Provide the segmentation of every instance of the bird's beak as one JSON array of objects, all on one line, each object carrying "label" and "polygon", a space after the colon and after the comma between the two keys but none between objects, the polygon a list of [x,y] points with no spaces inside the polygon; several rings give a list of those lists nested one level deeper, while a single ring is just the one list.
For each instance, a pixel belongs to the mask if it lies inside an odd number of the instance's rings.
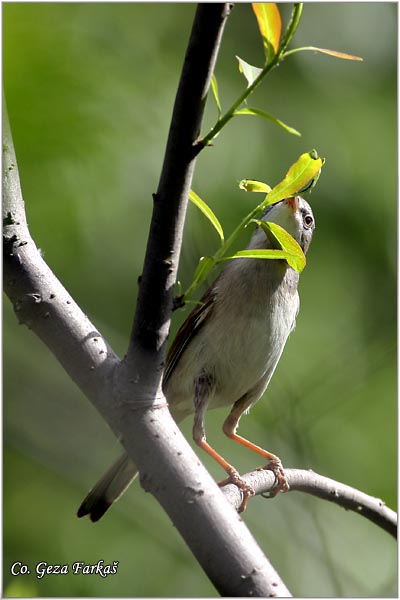
[{"label": "bird's beak", "polygon": [[297,197],[288,198],[285,200],[286,204],[290,207],[293,213],[294,213],[297,211],[299,204],[299,197],[295,196]]}]

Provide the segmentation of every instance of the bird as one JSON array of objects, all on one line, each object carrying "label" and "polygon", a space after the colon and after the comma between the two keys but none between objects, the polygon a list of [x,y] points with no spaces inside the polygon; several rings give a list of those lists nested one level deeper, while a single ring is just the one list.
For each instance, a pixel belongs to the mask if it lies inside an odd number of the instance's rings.
[{"label": "bird", "polygon": [[[267,459],[268,463],[264,468],[273,470],[276,484],[273,494],[287,491],[289,487],[281,461],[277,456],[237,434],[238,424],[242,415],[248,412],[264,394],[282,354],[286,342],[295,325],[300,305],[298,290],[299,274],[283,259],[237,258],[229,261],[181,326],[168,352],[163,379],[163,390],[173,417],[177,423],[194,413],[193,440],[219,463],[229,476],[219,484],[233,483],[242,491],[242,503],[238,511],[244,510],[248,499],[255,492],[240,476],[237,470],[229,463],[206,441],[205,416],[209,409],[220,407],[232,407],[223,425],[223,432],[230,438]],[[77,512],[78,518],[88,515],[93,522],[98,521],[110,507],[124,492],[139,472],[127,453],[123,453],[85,497]],[[311,243],[315,222],[311,207],[302,196],[293,196],[269,206],[261,219],[280,225],[297,241],[305,255]],[[274,245],[259,225],[251,237],[248,249],[269,249]]]}]

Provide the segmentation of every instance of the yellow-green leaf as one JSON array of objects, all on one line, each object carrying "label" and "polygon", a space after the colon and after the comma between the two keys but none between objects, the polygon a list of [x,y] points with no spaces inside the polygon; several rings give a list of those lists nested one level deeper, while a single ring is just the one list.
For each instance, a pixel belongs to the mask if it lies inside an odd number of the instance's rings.
[{"label": "yellow-green leaf", "polygon": [[247,192],[257,192],[266,193],[266,194],[270,192],[272,188],[267,184],[263,182],[258,181],[254,180],[244,179],[239,182],[239,188]]},{"label": "yellow-green leaf", "polygon": [[198,282],[204,280],[208,274],[212,267],[214,263],[213,258],[209,256],[205,256],[200,258],[199,262],[193,277],[193,282]]},{"label": "yellow-green leaf", "polygon": [[287,231],[276,223],[257,220],[254,221],[262,228],[275,249],[279,249],[287,253],[286,259],[289,265],[290,266],[300,273],[304,268],[306,264],[306,258],[299,244]]},{"label": "yellow-green leaf", "polygon": [[277,249],[254,249],[252,250],[244,250],[236,252],[234,255],[223,258],[219,260],[222,261],[231,260],[240,258],[261,259],[275,259],[286,260],[290,266],[300,273],[303,267],[298,268],[298,260],[297,256],[293,255],[286,251]]},{"label": "yellow-green leaf", "polygon": [[288,56],[295,53],[305,51],[312,51],[326,54],[338,58],[346,60],[357,61],[363,61],[363,58],[355,55],[351,55],[346,53],[328,49],[311,46],[303,47],[293,49],[288,51],[284,53],[284,57]]},{"label": "yellow-green leaf", "polygon": [[265,54],[268,62],[275,56],[278,50],[281,36],[282,24],[280,13],[276,3],[252,3],[253,10],[257,19],[259,30],[262,36]]},{"label": "yellow-green leaf", "polygon": [[321,169],[326,159],[319,158],[315,150],[310,152],[302,154],[299,158],[289,169],[285,177],[280,183],[275,186],[267,196],[263,204],[263,208],[280,201],[282,199],[294,196],[302,189],[303,189],[318,176]]},{"label": "yellow-green leaf", "polygon": [[244,115],[259,116],[271,121],[281,127],[286,131],[294,135],[301,136],[300,132],[285,123],[279,119],[268,113],[260,109],[247,107],[239,110],[234,111],[234,116]]},{"label": "yellow-green leaf", "polygon": [[217,106],[218,114],[218,118],[220,118],[222,111],[219,97],[217,80],[215,75],[213,73],[211,80],[211,86],[213,95]]},{"label": "yellow-green leaf", "polygon": [[231,260],[239,258],[245,258],[268,259],[286,259],[287,253],[282,250],[274,249],[252,249],[250,250],[242,250],[237,252],[233,255],[224,257],[218,260],[223,261]]},{"label": "yellow-green leaf", "polygon": [[189,198],[193,204],[195,204],[207,218],[215,228],[219,236],[222,244],[224,241],[224,233],[221,225],[218,219],[215,214],[209,206],[191,189],[189,193]]},{"label": "yellow-green leaf", "polygon": [[214,257],[206,256],[200,258],[199,262],[195,271],[192,282],[189,287],[180,299],[180,304],[177,306],[182,306],[187,300],[187,299],[197,288],[206,278],[212,269],[215,263]]},{"label": "yellow-green leaf", "polygon": [[352,55],[345,53],[328,49],[314,47],[310,47],[309,49],[314,51],[319,52],[333,56],[339,58],[347,60],[356,61],[363,61],[363,58],[358,56]]}]

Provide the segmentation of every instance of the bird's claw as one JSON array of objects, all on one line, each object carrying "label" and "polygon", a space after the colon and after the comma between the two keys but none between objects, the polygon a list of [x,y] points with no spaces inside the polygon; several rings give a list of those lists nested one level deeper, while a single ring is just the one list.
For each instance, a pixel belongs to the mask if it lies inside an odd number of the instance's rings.
[{"label": "bird's claw", "polygon": [[271,498],[275,497],[278,493],[282,493],[287,492],[290,488],[289,484],[287,479],[281,462],[279,458],[273,458],[265,467],[260,467],[256,470],[271,470],[275,477],[274,487],[270,492],[261,494],[262,496],[267,498]]},{"label": "bird's claw", "polygon": [[239,513],[243,512],[246,508],[247,504],[249,498],[255,495],[255,490],[241,478],[237,470],[232,470],[229,474],[228,478],[218,483],[219,487],[222,487],[228,484],[232,484],[236,486],[240,491],[242,495],[242,500],[241,504],[238,509]]}]

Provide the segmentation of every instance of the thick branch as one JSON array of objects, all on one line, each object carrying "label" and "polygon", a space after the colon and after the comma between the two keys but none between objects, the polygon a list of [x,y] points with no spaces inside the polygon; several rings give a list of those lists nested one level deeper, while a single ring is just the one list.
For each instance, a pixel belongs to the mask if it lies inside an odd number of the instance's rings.
[{"label": "thick branch", "polygon": [[112,349],[55,276],[43,259],[31,236],[27,225],[15,153],[4,100],[3,102],[3,241],[4,289],[12,303],[18,320],[34,332],[48,347],[60,362],[72,379],[93,402],[115,431],[118,420],[115,416],[109,401],[112,388],[112,374],[119,360]]},{"label": "thick branch", "polygon": [[225,22],[231,9],[231,4],[200,4],[197,9],[174,106],[163,165],[157,192],[154,196],[154,207],[145,260],[131,340],[126,359],[129,363],[137,365],[138,357],[138,348],[150,350],[162,364],[170,324],[171,310],[179,260],[187,202],[197,155],[203,147],[198,141],[204,108]]},{"label": "thick branch", "polygon": [[[290,469],[284,469],[290,486],[290,491],[301,491],[329,501],[363,516],[376,524],[396,538],[397,538],[397,514],[386,506],[382,500],[368,495],[356,489],[318,474],[310,470]],[[271,471],[263,470],[246,474],[242,478],[255,489],[256,494],[266,494],[273,490],[275,483],[275,478]],[[240,491],[234,485],[228,485],[223,488],[224,495],[237,510],[242,502]]]}]

